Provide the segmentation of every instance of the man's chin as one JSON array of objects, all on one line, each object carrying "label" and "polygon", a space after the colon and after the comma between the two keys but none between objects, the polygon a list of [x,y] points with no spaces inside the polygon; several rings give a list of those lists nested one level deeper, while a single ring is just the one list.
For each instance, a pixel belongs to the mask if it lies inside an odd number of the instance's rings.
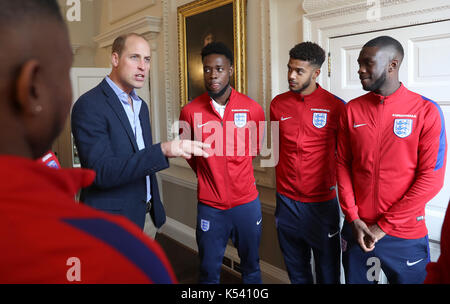
[{"label": "man's chin", "polygon": [[370,88],[370,87],[363,85],[362,86],[363,90],[367,91],[371,91]]},{"label": "man's chin", "polygon": [[212,99],[216,99],[219,98],[225,94],[229,86],[228,84],[227,86],[226,86],[220,90],[219,91],[215,90],[211,90],[208,88],[207,90],[208,94]]},{"label": "man's chin", "polygon": [[374,91],[375,89],[373,85],[366,85],[362,84],[363,91],[364,90],[370,92]]},{"label": "man's chin", "polygon": [[137,82],[133,84],[133,87],[136,89],[140,89],[144,87],[145,83],[146,82]]}]

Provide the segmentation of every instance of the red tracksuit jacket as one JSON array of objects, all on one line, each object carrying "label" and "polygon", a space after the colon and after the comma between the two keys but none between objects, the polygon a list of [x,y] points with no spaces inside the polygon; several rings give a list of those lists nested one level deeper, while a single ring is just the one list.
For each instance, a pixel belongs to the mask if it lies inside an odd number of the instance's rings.
[{"label": "red tracksuit jacket", "polygon": [[198,200],[203,203],[222,210],[229,209],[236,206],[250,202],[257,198],[258,194],[253,173],[252,160],[259,152],[264,130],[265,115],[261,105],[233,89],[226,107],[223,120],[212,105],[212,100],[206,92],[192,101],[183,108],[180,114],[180,138],[185,139],[193,139],[211,144],[211,149],[206,149],[210,156],[208,158],[194,157],[188,162],[198,177]]},{"label": "red tracksuit jacket", "polygon": [[170,264],[160,246],[149,238],[136,226],[124,217],[106,214],[74,201],[74,197],[81,187],[86,187],[94,181],[95,171],[80,169],[65,169],[55,170],[35,161],[19,157],[0,155],[0,283],[163,283],[175,283],[176,279]]},{"label": "red tracksuit jacket", "polygon": [[338,163],[337,168],[339,201],[348,223],[359,218],[369,225],[377,223],[384,232],[392,236],[409,239],[423,238],[427,233],[425,222],[425,204],[435,196],[443,185],[446,161],[446,135],[443,115],[440,108],[436,103],[405,88],[402,83],[400,88],[390,96],[384,97],[371,92],[349,102],[341,119],[340,131],[338,137]]},{"label": "red tracksuit jacket", "polygon": [[336,155],[338,120],[340,113],[344,110],[345,103],[335,96],[317,85],[317,89],[311,94],[304,96],[290,91],[276,96],[271,103],[270,110],[270,117],[272,122],[279,121],[279,161],[276,167],[277,192],[297,201],[306,202],[318,202],[330,200],[336,196],[335,190],[336,182]]}]

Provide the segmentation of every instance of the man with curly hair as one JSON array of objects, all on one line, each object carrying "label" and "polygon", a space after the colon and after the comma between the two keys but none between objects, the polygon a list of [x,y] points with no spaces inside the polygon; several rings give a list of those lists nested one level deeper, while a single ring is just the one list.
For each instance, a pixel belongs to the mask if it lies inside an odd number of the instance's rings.
[{"label": "man with curly hair", "polygon": [[271,121],[279,123],[279,136],[280,150],[279,161],[276,167],[277,199],[276,216],[277,230],[280,245],[291,282],[296,284],[313,283],[313,277],[310,263],[312,250],[314,254],[316,281],[320,283],[339,283],[340,269],[339,207],[336,198],[336,176],[335,171],[338,118],[345,105],[343,101],[321,87],[316,81],[325,58],[325,51],[318,45],[311,42],[302,42],[291,49],[288,65],[288,75],[289,91],[275,97],[271,103],[270,110]]}]

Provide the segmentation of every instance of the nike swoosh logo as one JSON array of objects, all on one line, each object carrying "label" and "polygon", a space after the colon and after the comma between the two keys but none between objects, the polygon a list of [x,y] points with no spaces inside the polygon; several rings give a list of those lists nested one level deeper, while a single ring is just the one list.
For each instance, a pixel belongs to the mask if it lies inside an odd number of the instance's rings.
[{"label": "nike swoosh logo", "polygon": [[331,238],[335,236],[339,233],[339,229],[338,231],[332,234],[330,232],[328,235],[329,238]]},{"label": "nike swoosh logo", "polygon": [[210,122],[208,122],[203,124],[198,124],[197,127],[200,128],[204,126]]},{"label": "nike swoosh logo", "polygon": [[413,262],[409,262],[409,260],[407,260],[406,265],[410,267],[415,265],[422,261],[424,259],[420,259],[420,260]]},{"label": "nike swoosh logo", "polygon": [[354,124],[353,127],[356,128],[361,127],[366,125],[368,124]]},{"label": "nike swoosh logo", "polygon": [[261,221],[262,223],[262,218],[256,222],[256,225],[260,225]]},{"label": "nike swoosh logo", "polygon": [[292,118],[293,117],[281,117],[281,121],[284,121]]}]

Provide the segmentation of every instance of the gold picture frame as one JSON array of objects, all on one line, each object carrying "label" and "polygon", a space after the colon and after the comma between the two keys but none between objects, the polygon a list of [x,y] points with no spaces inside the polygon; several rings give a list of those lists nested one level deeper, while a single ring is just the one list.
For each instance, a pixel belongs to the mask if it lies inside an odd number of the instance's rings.
[{"label": "gold picture frame", "polygon": [[180,103],[181,107],[205,91],[203,83],[203,71],[201,61],[201,48],[210,41],[220,41],[225,43],[234,53],[234,74],[230,81],[232,86],[238,91],[247,95],[246,66],[246,18],[247,0],[198,0],[179,7],[177,8],[178,16],[178,47],[179,61]]}]

